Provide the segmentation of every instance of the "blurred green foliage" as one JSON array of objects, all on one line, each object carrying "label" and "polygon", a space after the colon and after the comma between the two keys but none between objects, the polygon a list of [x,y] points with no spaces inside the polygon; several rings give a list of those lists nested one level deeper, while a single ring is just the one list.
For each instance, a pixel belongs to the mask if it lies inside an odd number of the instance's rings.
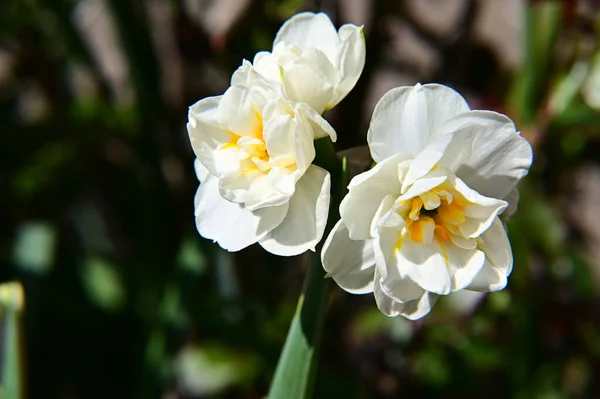
[{"label": "blurred green foliage", "polygon": [[[280,259],[253,247],[234,255],[198,237],[193,220],[193,199],[197,184],[186,130],[187,106],[206,96],[222,94],[235,67],[269,45],[282,22],[300,9],[326,10],[337,24],[343,23],[344,1],[253,0],[230,26],[219,17],[235,13],[233,3],[208,18],[209,1],[72,0],[10,0],[0,5],[0,124],[4,143],[0,148],[0,282],[20,280],[25,292],[25,306],[20,325],[5,303],[0,304],[1,374],[6,396],[20,366],[22,390],[29,398],[261,398],[266,394],[302,287],[306,258]],[[447,84],[468,95],[474,106],[508,113],[535,149],[535,165],[521,187],[519,210],[508,223],[516,263],[507,290],[492,295],[443,298],[431,315],[418,322],[387,318],[378,312],[371,296],[349,296],[334,289],[325,325],[314,397],[387,398],[421,395],[436,397],[560,398],[600,396],[600,260],[598,256],[598,192],[583,189],[594,186],[593,173],[577,179],[582,170],[600,170],[600,114],[598,110],[600,17],[593,1],[523,1],[521,26],[523,58],[516,70],[503,69],[498,55],[473,38],[474,22],[485,1],[467,1],[451,39],[441,38],[407,12],[407,1],[367,1],[369,13],[364,16],[368,55],[364,73],[354,91],[327,116],[338,132],[337,151],[364,144],[369,115],[362,111],[381,71],[393,71],[419,79]],[[437,55],[441,66],[424,76],[394,57],[390,21],[400,21]],[[24,351],[15,351],[15,338],[20,330]],[[579,197],[589,195],[587,208]]]}]

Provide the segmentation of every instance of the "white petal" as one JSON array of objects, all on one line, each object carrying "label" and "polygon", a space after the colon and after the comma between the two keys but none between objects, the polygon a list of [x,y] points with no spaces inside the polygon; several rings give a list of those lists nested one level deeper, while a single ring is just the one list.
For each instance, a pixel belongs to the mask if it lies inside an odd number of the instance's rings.
[{"label": "white petal", "polygon": [[479,247],[486,254],[486,258],[494,267],[507,276],[511,273],[513,265],[513,256],[510,244],[506,232],[500,219],[497,216],[489,229],[481,235],[481,239]]},{"label": "white petal", "polygon": [[467,290],[482,292],[492,292],[499,291],[505,288],[507,284],[507,276],[494,267],[488,262],[486,262],[481,270],[475,277],[469,286],[466,287]]},{"label": "white petal", "polygon": [[396,198],[400,192],[400,184],[397,177],[397,164],[408,158],[405,154],[395,154],[394,156],[378,164],[372,169],[356,176],[352,179],[349,185],[349,192],[342,201],[340,207],[340,214],[350,233],[350,238],[357,240],[362,240],[371,238],[370,229],[374,216],[384,197],[390,195]]},{"label": "white petal", "polygon": [[448,232],[448,236],[452,242],[452,243],[460,248],[467,249],[473,249],[477,247],[477,243],[476,239],[462,237],[461,235],[455,234]]},{"label": "white petal", "polygon": [[298,169],[302,172],[306,171],[312,163],[316,155],[314,144],[314,138],[311,127],[308,121],[303,118],[295,118],[296,127],[295,128],[295,146],[296,162]]},{"label": "white petal", "polygon": [[194,167],[197,179],[201,182],[202,182],[208,178],[209,174],[209,172],[207,168],[201,164],[201,162],[196,158],[194,161]]},{"label": "white petal", "polygon": [[341,80],[337,86],[334,101],[327,106],[328,109],[332,108],[344,98],[355,86],[364,68],[366,52],[366,48],[363,28],[350,24],[346,24],[341,27],[339,31],[339,37],[341,41],[341,49],[339,62],[337,65]]},{"label": "white petal", "polygon": [[425,291],[424,289],[407,277],[399,280],[391,280],[389,279],[381,281],[381,289],[385,292],[388,297],[392,298],[395,302],[406,303],[413,301],[421,297]]},{"label": "white petal", "polygon": [[264,208],[254,212],[226,200],[219,195],[216,177],[209,176],[200,186],[195,196],[195,213],[197,229],[203,237],[214,240],[223,248],[230,251],[238,251],[260,240],[281,223],[287,213],[288,203],[276,207]]},{"label": "white petal", "polygon": [[217,171],[214,165],[214,152],[220,145],[229,142],[232,135],[219,125],[217,118],[217,112],[219,104],[223,96],[204,98],[191,106],[189,110],[187,128],[192,147],[196,155],[210,172],[216,175]]},{"label": "white petal", "polygon": [[294,101],[307,103],[319,114],[324,112],[334,95],[334,88],[337,83],[337,79],[333,80],[329,75],[335,72],[333,66],[324,54],[318,50],[308,52],[315,55],[309,58],[304,55],[285,64],[281,69],[282,79],[286,95],[290,100]]},{"label": "white petal", "polygon": [[499,218],[496,218],[491,226],[479,239],[479,249],[485,253],[486,259],[484,266],[467,289],[480,292],[492,292],[501,290],[507,285],[507,276],[511,273],[513,264],[513,257],[509,241],[502,223]]},{"label": "white petal", "polygon": [[373,291],[374,269],[375,262],[371,240],[357,241],[349,239],[348,230],[340,219],[334,227],[324,243],[321,255],[322,264],[328,275],[332,277],[341,288],[348,292],[355,294],[361,294],[368,293]]},{"label": "white petal", "polygon": [[444,247],[444,252],[450,272],[452,276],[452,290],[454,291],[462,289],[469,285],[482,268],[485,262],[485,254],[481,251],[477,249],[463,249],[452,244],[438,241],[439,245]]},{"label": "white petal", "polygon": [[[232,75],[231,82],[231,86],[250,86],[254,85],[263,86],[271,86],[274,84],[266,80],[264,75],[260,74],[253,66],[249,61],[243,60],[242,64]],[[275,87],[280,87],[278,86],[272,86]]]},{"label": "white petal", "polygon": [[313,47],[319,49],[325,53],[330,60],[336,60],[338,57],[340,42],[337,32],[330,19],[323,13],[314,14],[314,13],[305,12],[297,14],[285,22],[280,29],[277,34],[273,44],[274,48],[279,43],[291,44],[303,50]]},{"label": "white petal", "polygon": [[294,195],[290,199],[288,212],[281,224],[259,241],[260,245],[271,253],[282,256],[291,256],[300,254],[309,249],[314,251],[316,245],[322,238],[327,220],[330,196],[330,176],[327,171],[312,164],[307,170],[304,176],[298,181]]},{"label": "white petal", "polygon": [[470,111],[448,122],[448,126],[456,132],[443,158],[439,162],[440,166],[447,167],[454,171],[469,186],[485,196],[496,198],[505,198],[520,179],[526,175],[531,164],[533,156],[531,146],[516,130],[513,122],[506,116],[489,111]]},{"label": "white petal", "polygon": [[437,171],[430,172],[442,157],[451,141],[452,136],[448,134],[436,139],[424,148],[414,160],[411,164],[409,169],[404,179],[402,187],[402,192],[405,193],[409,186],[419,179],[428,174],[434,173]]},{"label": "white petal", "polygon": [[439,244],[435,241],[430,244],[423,244],[414,242],[405,236],[399,249],[395,253],[396,266],[400,275],[407,275],[416,283],[426,290],[438,294],[443,295],[448,294],[451,290],[451,277],[449,273],[447,262]]},{"label": "white petal", "polygon": [[275,116],[264,121],[263,128],[263,134],[269,156],[275,160],[278,158],[285,158],[294,161],[295,159],[294,137],[295,123],[290,115],[280,113]]},{"label": "white petal", "polygon": [[374,216],[373,217],[370,229],[370,234],[373,238],[382,227],[386,227],[391,228],[396,231],[400,231],[405,225],[404,219],[396,212],[395,199],[391,195],[387,195],[381,202]]},{"label": "white petal", "polygon": [[390,317],[401,315],[411,320],[417,320],[429,313],[439,296],[430,292],[424,291],[422,296],[415,300],[405,303],[396,302],[384,293],[380,284],[380,279],[376,271],[376,278],[374,286],[374,294],[378,308],[386,315]]},{"label": "white petal", "polygon": [[397,260],[395,256],[396,249],[395,246],[400,231],[385,228],[380,230],[379,234],[373,239],[373,247],[378,270],[381,277],[381,288],[385,294],[396,302],[405,303],[420,298],[423,294],[424,289],[413,281],[398,267]]},{"label": "white petal", "polygon": [[501,217],[503,221],[507,221],[516,211],[518,206],[520,195],[517,187],[514,187],[508,195],[503,199],[508,202],[507,208],[502,212]]},{"label": "white petal", "polygon": [[382,226],[377,230],[377,234],[373,237],[373,247],[376,265],[379,275],[382,279],[388,279],[390,275],[394,278],[397,279],[406,277],[406,273],[398,269],[395,257],[396,246],[398,242],[400,231],[396,229]]},{"label": "white petal", "polygon": [[412,184],[412,186],[407,186],[403,183],[401,191],[405,192],[397,199],[401,200],[405,200],[413,198],[425,193],[438,186],[445,182],[449,178],[444,171],[437,170],[423,176]]},{"label": "white petal", "polygon": [[288,169],[279,167],[274,167],[269,171],[268,176],[269,184],[281,193],[287,196],[291,196],[295,193],[296,179],[298,174],[291,173]]},{"label": "white petal", "polygon": [[218,125],[218,108],[223,96],[208,97],[201,100],[189,107],[189,115],[193,116],[195,120],[200,120],[208,124],[213,125]]},{"label": "white petal", "polygon": [[508,206],[507,202],[493,198],[485,197],[469,187],[459,178],[453,178],[453,186],[470,204],[466,205],[464,213],[467,218],[465,222],[459,225],[460,232],[464,237],[473,238],[480,236],[493,222],[497,215],[503,211]]},{"label": "white petal", "polygon": [[313,128],[314,135],[314,139],[318,139],[329,136],[334,143],[337,139],[337,134],[331,125],[317,112],[311,107],[304,103],[299,103],[297,107],[297,112],[304,118],[309,121]]},{"label": "white petal", "polygon": [[242,86],[230,86],[222,97],[218,107],[218,120],[221,126],[227,126],[228,130],[240,136],[255,136],[262,131],[261,122],[257,113],[257,109],[263,109],[253,103],[253,95],[249,88]]},{"label": "white petal", "polygon": [[252,63],[256,71],[266,78],[273,81],[279,82],[281,77],[277,57],[271,53],[266,51],[263,51],[256,54]]},{"label": "white petal", "polygon": [[442,127],[444,123],[453,117],[470,109],[463,98],[453,90],[445,86],[434,84],[428,84],[423,86],[403,87],[392,89],[383,96],[375,107],[368,134],[368,141],[373,159],[378,162],[398,152],[408,152],[415,157],[426,147],[430,140],[438,135],[438,131],[442,132]]},{"label": "white petal", "polygon": [[290,195],[287,195],[277,190],[271,185],[268,175],[264,175],[256,171],[257,176],[237,179],[236,181],[226,181],[222,178],[219,182],[219,193],[227,200],[235,203],[244,204],[245,208],[254,211],[262,208],[282,205],[289,201]]},{"label": "white petal", "polygon": [[372,157],[376,162],[380,162],[389,157],[401,151],[416,156],[425,145],[428,134],[419,130],[419,126],[411,126],[420,113],[425,113],[425,101],[419,96],[420,101],[416,101],[413,87],[397,87],[384,94],[375,107],[369,128],[367,138]]}]

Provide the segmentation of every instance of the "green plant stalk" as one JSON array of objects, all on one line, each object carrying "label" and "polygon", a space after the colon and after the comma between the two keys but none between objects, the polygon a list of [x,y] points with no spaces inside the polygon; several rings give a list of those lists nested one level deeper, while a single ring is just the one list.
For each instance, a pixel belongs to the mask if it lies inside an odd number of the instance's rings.
[{"label": "green plant stalk", "polygon": [[4,348],[1,361],[2,374],[0,376],[0,397],[8,399],[18,399],[23,397],[22,387],[21,358],[21,328],[20,321],[23,304],[23,295],[22,288],[19,283],[11,282],[0,285],[0,319],[2,327],[3,340],[2,344]]},{"label": "green plant stalk", "polygon": [[311,397],[316,371],[316,363],[327,306],[327,301],[331,280],[325,278],[325,273],[321,265],[318,254],[314,254],[307,275],[303,294],[299,298],[297,308],[289,329],[287,337],[275,374],[268,397],[272,399],[287,398],[307,398]]},{"label": "green plant stalk", "polygon": [[2,388],[3,394],[5,398],[12,398],[16,399],[21,398],[20,387],[21,382],[20,379],[19,344],[18,319],[18,310],[8,309],[5,314],[4,343],[5,352],[3,358]]},{"label": "green plant stalk", "polygon": [[331,198],[328,221],[324,236],[315,253],[311,255],[311,260],[304,284],[303,292],[299,298],[297,306],[271,385],[268,399],[302,399],[311,398],[317,367],[317,361],[322,332],[328,305],[328,300],[331,289],[331,279],[325,277],[325,272],[321,264],[320,255],[323,242],[339,217],[338,209],[342,198],[345,193],[348,180],[348,171],[346,158],[340,163],[329,139],[324,139],[316,141],[317,157],[315,163],[329,170],[333,182],[339,182],[339,185],[332,185],[333,194]]}]

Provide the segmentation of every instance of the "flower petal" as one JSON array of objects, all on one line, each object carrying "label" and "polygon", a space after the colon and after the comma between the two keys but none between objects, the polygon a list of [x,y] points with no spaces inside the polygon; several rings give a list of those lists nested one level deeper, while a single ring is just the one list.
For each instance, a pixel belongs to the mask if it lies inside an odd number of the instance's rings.
[{"label": "flower petal", "polygon": [[194,167],[196,176],[200,183],[207,179],[210,173],[209,172],[207,168],[203,165],[202,165],[200,161],[196,158],[194,161]]},{"label": "flower petal", "polygon": [[469,285],[482,268],[485,262],[485,255],[481,250],[475,249],[464,249],[449,243],[438,241],[438,243],[443,249],[452,278],[452,291],[454,291],[462,289]]},{"label": "flower petal", "polygon": [[412,87],[401,87],[390,90],[383,96],[375,107],[368,134],[368,141],[373,159],[378,162],[398,152],[408,152],[415,157],[426,147],[430,140],[442,134],[444,123],[453,117],[469,110],[467,103],[457,92],[445,86],[435,84],[419,85]]},{"label": "flower petal", "polygon": [[[233,74],[231,80],[231,86],[241,86],[245,87],[252,86],[259,86],[257,87],[265,86],[271,89],[275,89],[280,90],[280,86],[272,81],[269,81],[265,79],[267,77],[262,74],[247,60],[243,60],[242,64]],[[272,79],[276,82],[278,82],[278,79]]]},{"label": "flower petal", "polygon": [[319,114],[323,113],[327,106],[331,101],[334,95],[334,88],[337,83],[337,74],[333,66],[324,53],[316,49],[310,49],[303,52],[302,55],[289,62],[285,63],[281,68],[282,79],[286,95],[292,101],[308,103]]},{"label": "flower petal", "polygon": [[[417,180],[413,182],[410,186],[403,184],[407,181],[405,179],[400,190],[404,193],[397,200],[407,200],[426,193],[432,189],[440,185],[446,181],[448,177],[444,171],[435,170],[423,176]],[[410,168],[409,171],[410,174]]]},{"label": "flower petal", "polygon": [[388,269],[396,267],[400,276],[406,275],[425,290],[442,295],[448,294],[452,289],[451,279],[446,258],[439,244],[435,241],[430,244],[423,244],[414,242],[408,237],[403,237],[402,242],[398,250],[395,251],[395,265],[390,262]]},{"label": "flower petal", "polygon": [[439,296],[433,293],[423,291],[423,294],[419,298],[409,302],[403,303],[397,302],[383,292],[380,282],[380,276],[378,276],[378,272],[376,272],[374,288],[374,295],[378,308],[386,315],[390,317],[401,315],[411,320],[417,320],[429,313]]},{"label": "flower petal", "polygon": [[221,197],[218,191],[218,180],[213,176],[209,175],[200,186],[195,196],[195,214],[197,229],[203,237],[214,240],[223,248],[230,251],[238,251],[258,241],[267,235],[267,233],[279,225],[284,219],[288,209],[288,203],[274,207],[264,208],[253,212],[235,203],[230,202]]},{"label": "flower petal", "polygon": [[330,60],[337,60],[340,45],[340,41],[336,30],[331,21],[326,14],[320,13],[316,14],[307,12],[297,14],[285,22],[278,32],[273,43],[273,48],[282,41],[286,44],[291,44],[303,50],[313,47],[319,49],[325,53]]},{"label": "flower petal", "polygon": [[456,131],[451,142],[439,164],[452,170],[470,187],[485,196],[502,199],[506,197],[515,186],[518,181],[526,175],[533,159],[532,149],[530,145],[516,130],[513,122],[506,116],[490,111],[470,111],[455,118],[447,123],[446,128]]},{"label": "flower petal", "polygon": [[370,229],[374,216],[382,201],[385,196],[390,195],[397,197],[400,192],[400,184],[397,176],[398,168],[398,164],[409,157],[404,154],[396,154],[378,164],[370,170],[354,177],[349,184],[349,192],[342,201],[340,207],[340,213],[341,217],[348,229],[350,234],[350,238],[354,240],[362,240],[371,238]]},{"label": "flower petal", "polygon": [[328,109],[332,108],[340,102],[355,86],[364,68],[366,52],[366,48],[363,27],[358,27],[352,24],[344,24],[339,31],[339,36],[341,43],[341,49],[339,62],[337,64],[341,79],[337,86],[334,101],[327,105]]},{"label": "flower petal", "polygon": [[312,163],[316,155],[314,144],[314,136],[309,122],[303,118],[294,118],[296,123],[295,134],[295,144],[296,162],[298,169],[302,172],[306,171]]},{"label": "flower petal", "polygon": [[[389,247],[389,244],[394,241],[393,237],[397,237],[398,232],[394,233],[388,230],[386,234],[393,233],[387,238],[392,238],[392,240],[381,239],[381,236],[377,236],[373,241],[376,260],[378,261],[377,267],[380,271],[385,269],[386,272],[385,277],[381,276],[381,288],[385,294],[396,302],[405,303],[412,301],[419,298],[423,295],[424,289],[412,280],[407,275],[403,275],[397,266],[395,257],[393,256],[395,249]],[[380,264],[383,258],[386,258],[386,262],[392,262],[384,265]],[[389,256],[385,257],[386,252]]]},{"label": "flower petal", "polygon": [[370,236],[375,237],[383,227],[391,228],[396,231],[400,231],[405,225],[405,221],[396,211],[398,207],[396,206],[394,198],[390,195],[386,195],[381,202],[372,220],[370,231]]},{"label": "flower petal", "polygon": [[241,136],[257,136],[262,133],[262,119],[257,110],[263,108],[266,104],[266,100],[263,96],[259,95],[259,86],[230,86],[222,97],[219,104],[217,116],[220,126],[226,126],[229,131]]},{"label": "flower petal", "polygon": [[220,103],[223,96],[205,98],[197,102],[189,108],[187,128],[192,147],[195,154],[202,163],[211,173],[216,175],[217,171],[214,165],[215,162],[213,152],[223,143],[228,142],[231,138],[231,134],[226,131],[226,129],[221,128],[217,120],[217,111]]},{"label": "flower petal", "polygon": [[520,197],[519,191],[515,186],[504,199],[508,204],[507,208],[502,212],[501,217],[502,221],[506,221],[517,211],[518,204]]},{"label": "flower petal", "polygon": [[471,283],[464,289],[479,292],[494,292],[499,291],[505,288],[507,284],[507,276],[502,273],[488,262],[486,262],[481,270],[475,277]]},{"label": "flower petal", "polygon": [[513,264],[513,257],[509,241],[502,223],[497,216],[490,228],[485,232],[481,236],[478,240],[480,249],[486,254],[486,260],[484,266],[471,283],[466,289],[481,292],[492,292],[501,290],[507,285],[507,276],[511,273]]},{"label": "flower petal", "polygon": [[310,123],[313,129],[314,139],[318,139],[329,136],[332,142],[336,142],[337,138],[336,132],[330,124],[317,112],[311,107],[304,103],[299,103],[297,106],[297,112]]},{"label": "flower petal", "polygon": [[295,163],[294,142],[294,137],[295,123],[291,116],[285,113],[279,113],[265,120],[263,126],[263,133],[266,149],[272,162],[276,164],[278,159],[283,161],[290,160],[289,164]]},{"label": "flower petal", "polygon": [[486,255],[486,259],[496,268],[502,273],[508,276],[511,273],[513,265],[513,255],[508,237],[502,223],[498,217],[496,217],[489,229],[484,232],[481,236],[479,247]]},{"label": "flower petal", "polygon": [[280,82],[281,78],[280,74],[280,70],[277,57],[270,52],[263,51],[257,53],[254,58],[252,64],[255,70],[264,77],[268,79],[276,82]]},{"label": "flower petal", "polygon": [[279,226],[267,234],[259,243],[264,248],[271,253],[282,256],[291,256],[300,254],[309,249],[314,251],[316,245],[322,238],[327,220],[330,196],[330,176],[327,171],[315,165],[311,165],[302,178],[298,181],[294,195],[290,199],[287,214]]},{"label": "flower petal", "polygon": [[475,238],[479,236],[490,227],[497,215],[503,211],[509,204],[505,201],[493,198],[485,197],[469,187],[460,179],[455,177],[452,183],[454,187],[469,203],[465,208],[464,213],[466,220],[458,226],[461,234],[467,238]]},{"label": "flower petal", "polygon": [[299,175],[291,172],[286,168],[278,167],[274,167],[269,171],[268,176],[268,180],[270,185],[281,193],[290,197],[294,195],[297,178],[296,175]]},{"label": "flower petal", "polygon": [[405,193],[411,185],[423,177],[437,172],[432,170],[443,156],[445,151],[451,141],[452,136],[448,134],[438,138],[424,148],[414,160],[413,160],[403,181],[402,188],[402,192]]},{"label": "flower petal", "polygon": [[374,267],[375,261],[371,240],[357,241],[349,239],[348,230],[341,219],[334,227],[324,244],[321,254],[322,264],[328,275],[332,277],[339,286],[346,291],[355,294],[363,294],[373,292]]}]

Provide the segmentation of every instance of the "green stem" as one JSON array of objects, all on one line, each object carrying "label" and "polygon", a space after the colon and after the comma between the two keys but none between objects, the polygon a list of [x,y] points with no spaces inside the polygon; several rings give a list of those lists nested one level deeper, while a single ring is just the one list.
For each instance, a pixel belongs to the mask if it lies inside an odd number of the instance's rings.
[{"label": "green stem", "polygon": [[348,180],[346,158],[340,164],[330,140],[317,140],[316,144],[318,156],[315,163],[327,168],[331,172],[332,182],[339,182],[339,185],[332,185],[333,194],[331,199],[328,222],[323,238],[315,253],[311,255],[311,260],[305,281],[303,292],[299,299],[296,311],[291,323],[285,343],[274,375],[269,394],[269,399],[302,399],[311,398],[317,367],[318,354],[322,332],[328,305],[328,299],[331,288],[331,280],[325,277],[325,272],[321,264],[320,255],[323,242],[339,217],[338,209],[342,198],[345,193]]},{"label": "green stem", "polygon": [[3,342],[4,349],[2,357],[2,372],[0,378],[0,389],[2,392],[1,397],[6,398],[13,398],[17,399],[23,397],[22,384],[22,375],[21,370],[22,366],[21,349],[21,330],[20,321],[23,304],[23,290],[20,283],[11,282],[0,285],[0,320],[3,325]]},{"label": "green stem", "polygon": [[284,347],[282,351],[269,394],[269,399],[290,398],[311,398],[316,370],[316,363],[327,306],[327,301],[331,280],[326,278],[317,253],[312,256],[313,260],[310,265],[306,279],[303,293],[299,299],[295,315],[292,321]]}]

